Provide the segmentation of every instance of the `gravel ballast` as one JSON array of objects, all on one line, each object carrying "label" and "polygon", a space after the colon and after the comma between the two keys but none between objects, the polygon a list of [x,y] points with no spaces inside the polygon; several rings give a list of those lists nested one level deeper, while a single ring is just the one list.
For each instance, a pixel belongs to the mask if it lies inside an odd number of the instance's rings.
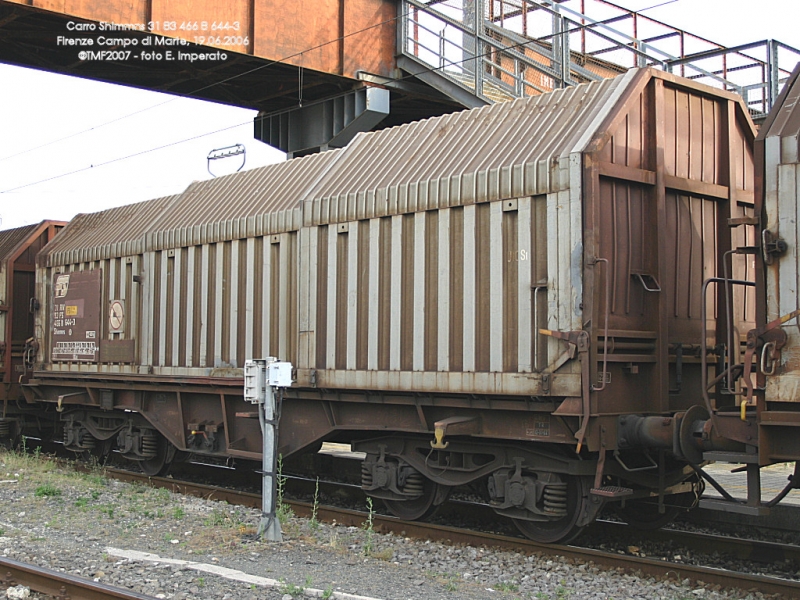
[{"label": "gravel ballast", "polygon": [[159,598],[182,599],[288,599],[312,596],[347,599],[366,598],[430,600],[443,598],[486,599],[669,599],[770,598],[758,592],[744,593],[625,574],[563,559],[422,541],[371,532],[366,528],[350,527],[291,517],[283,523],[284,543],[261,542],[256,535],[260,511],[171,493],[165,490],[105,479],[100,473],[78,473],[39,457],[5,452],[0,453],[0,555],[118,586]]}]

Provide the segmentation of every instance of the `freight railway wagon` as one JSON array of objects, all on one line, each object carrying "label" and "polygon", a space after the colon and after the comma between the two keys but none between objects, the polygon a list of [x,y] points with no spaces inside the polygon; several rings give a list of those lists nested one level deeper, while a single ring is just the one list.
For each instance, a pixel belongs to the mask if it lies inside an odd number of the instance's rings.
[{"label": "freight railway wagon", "polygon": [[56,221],[44,221],[40,223],[0,232],[0,400],[3,404],[0,414],[0,440],[18,440],[21,433],[22,420],[13,417],[19,412],[18,401],[22,400],[20,385],[26,382],[34,365],[38,348],[34,328],[34,315],[39,306],[35,291],[35,256],[67,223]]},{"label": "freight railway wagon", "polygon": [[[765,512],[756,493],[759,466],[797,458],[800,450],[794,395],[778,405],[764,399],[765,372],[781,373],[782,327],[766,322],[765,259],[780,266],[786,244],[762,228],[753,152],[755,130],[739,97],[645,68],[611,79],[358,136],[348,147],[191,185],[178,195],[77,218],[38,256],[37,362],[24,392],[32,412],[59,418],[65,446],[76,451],[117,452],[156,474],[185,453],[258,460],[262,443],[257,411],[243,400],[242,366],[247,358],[273,356],[294,363],[296,384],[283,396],[278,451],[285,456],[318,448],[321,441],[345,441],[365,453],[362,486],[399,516],[412,519],[427,516],[456,485],[479,484],[494,508],[534,540],[569,541],[609,503],[622,504],[627,520],[656,527],[698,500],[701,464],[710,459],[746,463],[752,486],[748,503],[727,502],[730,510]],[[787,291],[777,314],[796,306],[796,287]]]}]

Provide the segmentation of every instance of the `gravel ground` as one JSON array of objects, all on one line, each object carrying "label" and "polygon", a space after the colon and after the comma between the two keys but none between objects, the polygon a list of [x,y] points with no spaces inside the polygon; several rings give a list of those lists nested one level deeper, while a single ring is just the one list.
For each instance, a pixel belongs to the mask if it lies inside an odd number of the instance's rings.
[{"label": "gravel ground", "polygon": [[284,520],[284,543],[260,542],[256,535],[260,511],[173,494],[165,490],[107,480],[99,474],[83,474],[59,469],[54,463],[12,453],[0,453],[0,552],[4,556],[128,588],[157,598],[194,599],[207,598],[289,600],[306,596],[348,599],[359,597],[425,600],[446,598],[481,599],[666,599],[769,598],[757,592],[747,594],[633,576],[553,557],[530,556],[465,546],[451,546],[374,533],[367,529],[324,524],[293,517]]}]

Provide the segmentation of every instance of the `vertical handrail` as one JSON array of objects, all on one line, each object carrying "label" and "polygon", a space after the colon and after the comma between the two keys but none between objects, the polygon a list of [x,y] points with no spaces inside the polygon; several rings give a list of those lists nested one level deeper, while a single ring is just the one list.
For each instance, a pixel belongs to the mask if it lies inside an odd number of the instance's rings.
[{"label": "vertical handrail", "polygon": [[600,380],[600,386],[592,384],[592,391],[598,392],[604,390],[606,386],[607,372],[608,346],[609,319],[610,311],[610,286],[609,263],[608,259],[604,258],[595,258],[593,263],[605,262],[605,314],[604,335],[603,368]]},{"label": "vertical handrail", "polygon": [[[480,37],[481,28],[484,22],[484,4],[485,0],[475,0],[476,15],[473,23],[474,45],[474,77],[475,93],[483,97],[483,71],[484,67],[483,54],[483,43]],[[489,0],[490,4],[490,10],[493,14],[494,0]]]},{"label": "vertical handrail", "polygon": [[[706,298],[708,288],[711,283],[723,283],[727,285],[742,285],[748,287],[755,287],[756,283],[751,281],[713,277],[705,280],[702,287],[701,298],[701,325],[702,329],[701,342],[701,386],[703,398],[709,413],[713,419],[714,412],[708,392],[709,384],[708,379],[707,338],[706,330],[707,322],[707,302]],[[733,366],[729,364],[727,368],[722,372],[729,375],[733,373]]]},{"label": "vertical handrail", "polygon": [[438,46],[439,58],[439,68],[444,71],[445,67],[445,47],[446,39],[445,37],[446,27],[442,28],[439,34],[439,42]]},{"label": "vertical handrail", "polygon": [[532,369],[534,372],[538,371],[541,360],[539,349],[539,343],[540,335],[538,303],[537,301],[539,292],[548,289],[548,284],[545,282],[537,284],[533,288],[533,301],[534,323],[534,353]]},{"label": "vertical handrail", "polygon": [[[733,268],[732,261],[732,256],[737,250],[733,249],[726,251],[723,255],[723,274],[725,282],[725,300],[726,304],[725,313],[725,324],[727,332],[727,358],[729,367],[733,366],[734,358],[733,354],[734,348],[734,325],[731,298],[731,293],[730,274],[727,263],[729,256],[731,259],[731,272]],[[732,385],[731,378],[728,378],[727,385],[728,392],[732,394],[736,393]],[[737,353],[737,363],[738,361],[738,351]]]},{"label": "vertical handrail", "polygon": [[418,23],[419,15],[419,9],[416,7],[413,8],[414,32],[413,44],[414,50],[414,56],[419,56],[419,44],[418,40],[419,36],[419,27]]},{"label": "vertical handrail", "polygon": [[776,40],[770,40],[768,53],[769,57],[768,65],[769,63],[769,109],[771,109],[779,94],[779,82],[778,53],[779,49]]}]

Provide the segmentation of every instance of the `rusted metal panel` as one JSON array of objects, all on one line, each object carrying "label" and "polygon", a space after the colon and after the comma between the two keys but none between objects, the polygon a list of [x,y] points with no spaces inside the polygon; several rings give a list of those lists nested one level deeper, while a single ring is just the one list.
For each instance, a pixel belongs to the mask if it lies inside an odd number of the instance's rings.
[{"label": "rusted metal panel", "polygon": [[[717,221],[717,206],[716,201],[669,192],[666,196],[667,220],[671,243],[668,249],[667,271],[664,283],[670,291],[666,299],[671,321],[671,341],[701,339],[705,328],[700,318],[703,302],[712,320],[717,315],[713,296],[702,299],[702,282],[709,277],[716,276],[716,265],[717,261],[714,225]],[[713,330],[713,322],[706,324],[706,329]]]},{"label": "rusted metal panel", "polygon": [[[238,0],[234,2],[224,2],[194,1],[190,3],[148,0],[145,4],[149,10],[147,22],[152,23],[154,32],[173,37],[182,38],[191,42],[220,48],[224,50],[252,54],[253,44],[253,34],[252,19],[255,0]],[[185,49],[177,45],[178,50]]]},{"label": "rusted metal panel", "polygon": [[[769,322],[800,308],[800,272],[798,255],[800,203],[800,153],[797,148],[800,135],[800,109],[797,104],[800,99],[800,66],[791,77],[759,135],[760,146],[763,150],[764,176],[764,194],[763,198],[766,217],[763,227],[770,239],[780,238],[787,243],[787,252],[770,257],[771,264],[767,265],[766,308],[766,321]],[[766,378],[766,398],[771,401],[800,403],[800,329],[797,320],[793,319],[781,326],[788,335],[787,343],[781,354],[778,375]]]},{"label": "rusted metal panel", "polygon": [[256,44],[254,50],[257,55],[272,58],[307,68],[333,73],[341,74],[340,41],[341,32],[340,1],[315,2],[306,0],[288,3],[273,1],[256,3],[254,19]]},{"label": "rusted metal panel", "polygon": [[72,15],[78,18],[99,21],[121,23],[144,24],[148,22],[148,10],[149,0],[141,0],[137,2],[131,2],[119,0],[115,0],[98,4],[88,0],[36,0],[32,2],[19,1],[18,3],[31,5],[41,9]]},{"label": "rusted metal panel", "polygon": [[[396,41],[396,4],[388,0],[330,0],[323,2],[293,2],[242,0],[222,3],[205,1],[189,3],[147,0],[105,2],[100,4],[83,0],[56,2],[52,0],[37,0],[33,2],[11,1],[62,14],[77,21],[91,21],[141,26],[145,31],[217,48],[229,52],[245,53],[322,72],[341,75],[355,79],[359,70],[388,77],[393,75]],[[180,50],[187,47],[168,45],[165,49]],[[108,37],[118,35],[119,31],[109,30]]]},{"label": "rusted metal panel", "polygon": [[[703,297],[703,282],[712,277],[722,277],[725,262],[733,279],[755,279],[752,255],[722,256],[728,250],[755,244],[753,227],[729,228],[728,219],[754,216],[753,126],[740,102],[727,94],[718,94],[670,76],[657,75],[634,85],[605,126],[609,138],[596,138],[587,176],[596,180],[596,198],[585,196],[588,219],[584,222],[587,250],[585,286],[593,291],[584,298],[593,341],[591,356],[593,395],[599,411],[674,410],[696,402],[681,384],[699,379],[699,366],[677,355],[675,348],[690,348],[706,337],[709,347],[732,342],[738,353],[739,335],[755,325],[755,290],[736,288],[727,295],[723,286],[714,287]],[[705,305],[709,321],[703,323],[701,314]],[[736,332],[728,337],[729,321]]]},{"label": "rusted metal panel", "polygon": [[[14,309],[15,300],[14,279],[14,268],[13,261],[9,265],[9,260],[16,252],[18,247],[22,244],[33,234],[37,227],[36,224],[0,232],[0,343],[3,347],[0,353],[0,368],[2,372],[2,379],[10,381],[12,367],[8,359],[11,353],[9,346],[9,336],[17,327],[16,323],[20,318]],[[28,314],[27,307],[23,305],[19,307],[23,313],[23,318]],[[34,294],[30,294],[28,298],[32,298]],[[24,288],[28,288],[27,284]]]},{"label": "rusted metal panel", "polygon": [[349,77],[357,77],[358,70],[390,77],[395,67],[397,31],[397,3],[390,0],[341,0],[344,18],[344,39],[342,40],[343,74]]},{"label": "rusted metal panel", "polygon": [[396,5],[386,0],[340,0],[319,3],[304,0],[290,3],[273,1],[255,3],[254,11],[255,54],[302,67],[355,78],[359,70],[391,77],[394,63],[396,29],[393,20],[396,15]]},{"label": "rusted metal panel", "polygon": [[[32,358],[29,352],[28,340],[34,337],[34,315],[37,309],[37,301],[35,287],[35,256],[66,224],[59,221],[44,221],[40,223],[0,232],[0,381],[13,386],[26,380]],[[3,386],[0,390],[0,398],[16,398],[17,389]]]}]

